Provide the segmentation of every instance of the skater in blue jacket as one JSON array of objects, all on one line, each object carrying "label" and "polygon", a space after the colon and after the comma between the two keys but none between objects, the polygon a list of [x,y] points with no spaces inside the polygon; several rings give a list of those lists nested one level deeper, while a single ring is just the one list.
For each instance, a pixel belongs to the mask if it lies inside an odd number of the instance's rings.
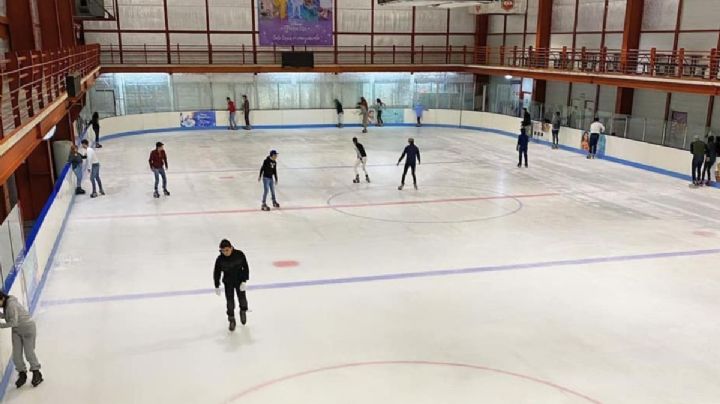
[{"label": "skater in blue jacket", "polygon": [[517,167],[522,167],[523,155],[525,160],[525,167],[528,168],[528,148],[529,138],[526,133],[526,129],[523,127],[521,129],[516,148],[519,154],[519,161]]}]

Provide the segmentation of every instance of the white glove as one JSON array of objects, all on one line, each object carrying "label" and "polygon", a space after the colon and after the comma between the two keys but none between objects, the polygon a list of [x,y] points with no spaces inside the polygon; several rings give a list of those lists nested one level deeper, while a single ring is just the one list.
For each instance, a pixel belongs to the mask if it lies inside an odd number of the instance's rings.
[{"label": "white glove", "polygon": [[240,290],[241,292],[245,292],[246,290],[246,282],[242,282],[240,286]]},{"label": "white glove", "polygon": [[215,294],[218,296],[222,295],[221,294],[221,290],[220,288],[216,288],[215,290]]}]

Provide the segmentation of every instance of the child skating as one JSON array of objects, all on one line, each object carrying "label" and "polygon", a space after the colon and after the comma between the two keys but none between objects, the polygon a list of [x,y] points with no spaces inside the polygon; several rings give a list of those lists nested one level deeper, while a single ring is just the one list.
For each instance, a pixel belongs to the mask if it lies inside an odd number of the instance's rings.
[{"label": "child skating", "polygon": [[264,190],[261,209],[264,211],[270,211],[270,209],[267,205],[266,202],[268,191],[270,191],[274,208],[281,208],[276,199],[275,186],[278,181],[276,162],[278,154],[276,150],[272,150],[264,161],[259,174],[258,182],[262,181]]},{"label": "child skating", "polygon": [[527,135],[525,127],[523,127],[519,136],[516,148],[519,154],[519,161],[517,167],[521,167],[523,160],[523,155],[525,160],[525,167],[528,168],[528,150],[529,136]]},{"label": "child skating", "polygon": [[352,138],[355,148],[357,157],[356,162],[354,166],[355,174],[356,174],[353,183],[360,183],[360,180],[358,168],[361,165],[364,172],[366,181],[370,184],[370,179],[366,169],[367,155],[363,145],[359,143],[356,137]]},{"label": "child skating", "polygon": [[418,147],[414,143],[414,139],[409,137],[408,141],[409,145],[405,147],[405,148],[397,164],[399,166],[400,162],[406,157],[406,160],[401,182],[401,184],[398,188],[398,190],[402,190],[404,188],[406,175],[409,169],[411,169],[413,178],[414,186],[416,190],[418,189],[416,175],[416,163],[420,165],[420,153]]}]

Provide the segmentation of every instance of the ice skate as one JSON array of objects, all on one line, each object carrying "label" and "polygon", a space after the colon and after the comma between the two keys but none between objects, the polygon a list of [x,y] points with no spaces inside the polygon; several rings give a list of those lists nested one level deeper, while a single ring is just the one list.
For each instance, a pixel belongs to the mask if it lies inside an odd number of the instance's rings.
[{"label": "ice skate", "polygon": [[358,183],[360,182],[359,177],[359,175],[355,175],[357,176],[353,179],[353,183]]},{"label": "ice skate", "polygon": [[517,166],[519,169],[521,167],[521,163],[518,163]]},{"label": "ice skate", "polygon": [[100,145],[102,144],[96,143],[95,147],[97,148],[101,148],[104,146]]},{"label": "ice skate", "polygon": [[366,130],[368,129],[363,129],[362,133],[364,133],[364,134],[369,132]]},{"label": "ice skate", "polygon": [[44,381],[44,380],[40,371],[38,370],[34,371],[33,370],[33,375],[31,383],[33,387],[36,387]]},{"label": "ice skate", "polygon": [[593,157],[591,155],[587,155],[586,158],[586,159],[590,159]]},{"label": "ice skate", "polygon": [[261,210],[264,211],[270,211],[270,209],[267,204],[263,203],[261,207]]},{"label": "ice skate", "polygon": [[154,191],[153,197],[155,198],[159,198],[160,196],[158,191],[156,191],[158,190]]},{"label": "ice skate", "polygon": [[27,372],[19,372],[18,374],[18,378],[15,383],[17,389],[23,386],[27,381]]},{"label": "ice skate", "polygon": [[404,183],[402,186],[401,184],[398,188],[398,190],[403,190],[404,186]]},{"label": "ice skate", "polygon": [[367,183],[370,183],[371,182],[369,177],[370,176],[366,174],[365,178]]},{"label": "ice skate", "polygon": [[102,196],[106,195],[104,191],[105,190],[100,190],[100,195],[104,195]]},{"label": "ice skate", "polygon": [[165,189],[164,191],[164,195],[166,196],[170,196],[170,195],[169,191]]},{"label": "ice skate", "polygon": [[280,206],[278,202],[274,201],[273,202],[273,207],[276,208],[280,208]]},{"label": "ice skate", "polygon": [[418,188],[417,184],[414,184],[414,189],[417,190],[418,190]]},{"label": "ice skate", "polygon": [[229,331],[234,331],[236,327],[236,320],[234,318],[229,320]]},{"label": "ice skate", "polygon": [[246,310],[240,310],[240,314],[241,324],[244,325],[247,323],[247,319]]},{"label": "ice skate", "polygon": [[79,187],[77,187],[75,191],[76,196],[77,195],[81,195],[86,194],[86,191]]},{"label": "ice skate", "polygon": [[95,192],[94,192],[90,195],[91,198],[95,198],[99,195]]}]

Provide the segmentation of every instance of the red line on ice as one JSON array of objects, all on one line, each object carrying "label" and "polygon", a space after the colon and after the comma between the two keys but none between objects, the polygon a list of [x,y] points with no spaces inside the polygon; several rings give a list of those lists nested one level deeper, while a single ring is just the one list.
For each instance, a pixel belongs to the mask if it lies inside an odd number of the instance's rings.
[{"label": "red line on ice", "polygon": [[[541,193],[538,194],[500,195],[494,196],[472,197],[466,197],[426,200],[402,201],[394,201],[371,203],[341,204],[335,205],[299,206],[291,206],[283,208],[277,211],[303,211],[310,210],[341,209],[375,207],[417,205],[480,201],[493,200],[516,199],[524,199],[548,197],[562,195],[562,193]],[[116,215],[78,217],[77,220],[121,219],[138,218],[167,217],[184,216],[194,216],[228,214],[236,214],[261,212],[260,208],[247,208],[243,209],[222,210],[206,211],[169,212],[165,213],[147,213]]]}]

